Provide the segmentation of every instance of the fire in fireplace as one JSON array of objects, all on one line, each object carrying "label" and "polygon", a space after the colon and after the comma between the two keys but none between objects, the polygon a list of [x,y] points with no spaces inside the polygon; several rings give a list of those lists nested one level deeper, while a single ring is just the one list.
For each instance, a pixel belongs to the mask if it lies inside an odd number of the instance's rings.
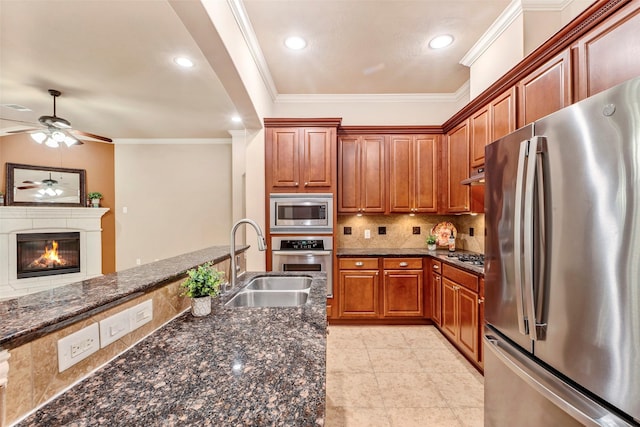
[{"label": "fire in fireplace", "polygon": [[72,273],[80,271],[80,232],[62,232],[60,233],[37,233],[17,234],[17,279],[23,278]]}]

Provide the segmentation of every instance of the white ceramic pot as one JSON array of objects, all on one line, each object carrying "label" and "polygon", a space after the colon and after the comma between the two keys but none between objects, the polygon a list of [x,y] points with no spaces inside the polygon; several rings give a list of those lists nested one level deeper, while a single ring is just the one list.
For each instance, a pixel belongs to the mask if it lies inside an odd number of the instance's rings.
[{"label": "white ceramic pot", "polygon": [[429,251],[435,251],[437,247],[436,244],[428,244],[427,247]]},{"label": "white ceramic pot", "polygon": [[204,296],[206,297],[192,298],[191,301],[191,309],[192,315],[198,317],[207,315],[211,313],[211,296]]},{"label": "white ceramic pot", "polygon": [[93,208],[94,207],[99,207],[100,205],[100,200],[99,198],[95,198],[91,200]]}]

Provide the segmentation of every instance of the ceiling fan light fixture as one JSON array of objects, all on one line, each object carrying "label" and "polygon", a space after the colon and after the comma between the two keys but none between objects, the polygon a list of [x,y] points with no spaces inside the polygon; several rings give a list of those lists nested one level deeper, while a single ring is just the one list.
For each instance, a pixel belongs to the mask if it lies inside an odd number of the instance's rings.
[{"label": "ceiling fan light fixture", "polygon": [[56,195],[59,196],[63,193],[63,190],[58,188],[54,190]]},{"label": "ceiling fan light fixture", "polygon": [[52,148],[58,148],[59,146],[58,142],[53,139],[50,137],[46,139],[45,144],[46,145]]},{"label": "ceiling fan light fixture", "polygon": [[68,146],[66,147],[70,147],[79,143],[79,141],[75,138],[71,136],[67,135],[65,137],[63,142]]},{"label": "ceiling fan light fixture", "polygon": [[429,45],[430,48],[435,49],[441,49],[446,47],[452,44],[454,40],[453,36],[447,34],[445,35],[441,35],[437,36],[430,40]]},{"label": "ceiling fan light fixture", "polygon": [[46,140],[47,136],[44,132],[34,132],[36,133],[31,133],[30,136],[33,140],[39,144],[41,144]]},{"label": "ceiling fan light fixture", "polygon": [[307,44],[306,40],[301,37],[297,36],[291,36],[291,37],[286,38],[284,43],[287,48],[294,50],[299,50],[304,49],[307,45]]},{"label": "ceiling fan light fixture", "polygon": [[61,131],[57,130],[54,130],[51,134],[51,138],[54,140],[58,143],[65,141],[66,135],[66,134]]}]

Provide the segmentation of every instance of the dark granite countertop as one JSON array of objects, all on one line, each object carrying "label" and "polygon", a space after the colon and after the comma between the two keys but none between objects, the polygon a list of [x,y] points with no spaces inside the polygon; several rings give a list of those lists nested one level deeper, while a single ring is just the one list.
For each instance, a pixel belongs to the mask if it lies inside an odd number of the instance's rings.
[{"label": "dark granite countertop", "polygon": [[[309,297],[309,303],[301,307],[281,308],[227,308],[223,305],[235,292],[214,300],[212,314],[200,319],[186,313],[169,323],[117,358],[21,422],[18,426],[90,425],[151,426],[306,426],[323,425],[325,410],[326,312],[326,273],[303,273],[314,278]],[[246,273],[239,284],[247,283],[249,278],[266,273]]]},{"label": "dark granite countertop", "polygon": [[[455,258],[449,257],[449,251],[446,249],[438,249],[435,251],[430,251],[425,248],[340,248],[336,250],[337,257],[396,257],[419,256],[428,256],[436,258],[442,261],[480,275],[484,276],[484,266],[478,266],[463,262]],[[479,254],[476,252],[462,250],[455,250],[455,254]]]},{"label": "dark granite countertop", "polygon": [[[158,261],[113,273],[21,297],[0,301],[0,349],[10,349],[88,317],[141,295],[166,283],[179,279],[189,269],[209,261],[219,262],[229,257],[230,246],[215,246],[182,255]],[[240,246],[236,252],[244,252],[250,246]]]}]

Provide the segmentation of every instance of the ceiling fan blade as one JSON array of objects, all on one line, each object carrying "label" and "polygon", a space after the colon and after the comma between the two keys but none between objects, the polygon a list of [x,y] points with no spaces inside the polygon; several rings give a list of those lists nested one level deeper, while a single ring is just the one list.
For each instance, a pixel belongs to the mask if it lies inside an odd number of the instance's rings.
[{"label": "ceiling fan blade", "polygon": [[39,131],[42,129],[38,128],[30,128],[28,129],[17,130],[11,131],[6,131],[6,133],[11,134],[27,133],[35,131]]},{"label": "ceiling fan blade", "polygon": [[15,187],[19,190],[31,189],[35,188],[39,188],[41,186],[37,185],[32,185],[30,186],[25,186]]},{"label": "ceiling fan blade", "polygon": [[104,142],[112,143],[114,141],[110,138],[90,133],[73,129],[69,131],[75,135],[77,135],[98,140]]},{"label": "ceiling fan blade", "polygon": [[0,121],[9,121],[19,123],[30,124],[28,125],[38,126],[38,123],[36,123],[28,121],[19,120],[0,117]]}]

